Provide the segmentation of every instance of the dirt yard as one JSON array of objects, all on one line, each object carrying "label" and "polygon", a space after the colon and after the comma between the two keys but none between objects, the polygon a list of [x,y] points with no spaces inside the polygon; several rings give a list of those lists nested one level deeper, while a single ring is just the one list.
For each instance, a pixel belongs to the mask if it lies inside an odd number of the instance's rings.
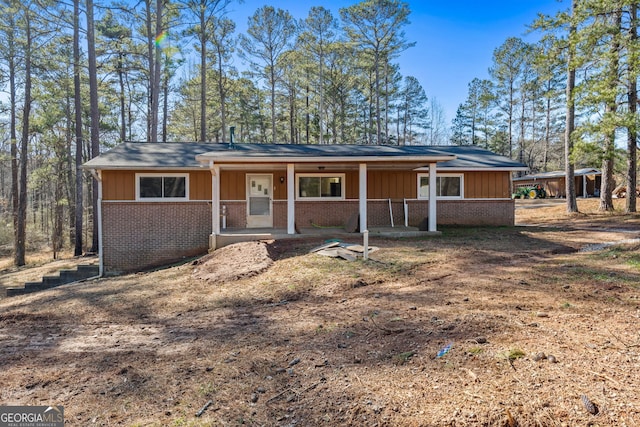
[{"label": "dirt yard", "polygon": [[[0,405],[64,405],[66,424],[76,426],[624,426],[640,426],[640,215],[597,214],[597,200],[580,201],[581,214],[566,216],[563,204],[531,208],[525,205],[517,209],[517,228],[476,228],[442,227],[442,236],[417,239],[370,239],[379,248],[368,261],[348,261],[307,253],[322,240],[263,242],[225,248],[196,262],[157,271],[74,284],[28,296],[0,299]],[[6,268],[0,275],[1,282],[17,280],[30,269],[16,271]]]}]

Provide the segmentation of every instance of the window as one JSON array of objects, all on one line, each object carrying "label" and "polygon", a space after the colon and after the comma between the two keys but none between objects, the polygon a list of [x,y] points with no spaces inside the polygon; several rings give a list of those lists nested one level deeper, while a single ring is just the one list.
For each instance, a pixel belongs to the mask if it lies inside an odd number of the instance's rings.
[{"label": "window", "polygon": [[[438,174],[436,178],[436,196],[440,199],[459,199],[463,198],[463,174]],[[429,199],[429,174],[419,174],[418,177],[419,199]]]},{"label": "window", "polygon": [[181,201],[188,200],[188,174],[136,174],[136,199],[147,201]]},{"label": "window", "polygon": [[297,174],[297,190],[296,192],[298,199],[344,199],[344,174]]}]

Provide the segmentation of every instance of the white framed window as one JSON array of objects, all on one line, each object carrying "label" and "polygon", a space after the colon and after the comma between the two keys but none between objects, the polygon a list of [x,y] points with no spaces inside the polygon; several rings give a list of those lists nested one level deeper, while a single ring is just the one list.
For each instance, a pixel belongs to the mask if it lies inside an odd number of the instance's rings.
[{"label": "white framed window", "polygon": [[[436,176],[436,197],[439,199],[462,199],[464,192],[464,174],[459,174],[443,173]],[[429,174],[418,174],[418,199],[429,199]]]},{"label": "white framed window", "polygon": [[300,200],[343,200],[345,197],[345,174],[333,174],[329,173],[315,174],[300,173],[302,174],[296,174],[296,197]]},{"label": "white framed window", "polygon": [[189,188],[189,177],[188,173],[136,173],[136,200],[143,201],[184,201],[188,200]]}]

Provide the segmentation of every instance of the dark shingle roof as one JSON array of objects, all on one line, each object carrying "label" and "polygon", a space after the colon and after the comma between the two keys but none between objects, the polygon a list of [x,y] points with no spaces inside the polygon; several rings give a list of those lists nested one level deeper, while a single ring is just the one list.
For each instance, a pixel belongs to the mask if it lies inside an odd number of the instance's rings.
[{"label": "dark shingle roof", "polygon": [[85,163],[83,167],[89,169],[110,169],[117,168],[121,169],[128,168],[134,169],[153,168],[196,168],[201,165],[195,159],[197,155],[210,151],[212,144],[190,143],[123,143],[93,159]]},{"label": "dark shingle roof", "polygon": [[[565,171],[552,171],[550,172],[545,172],[534,174],[527,175],[520,177],[514,179],[514,181],[519,181],[539,179],[544,179],[565,178]],[[574,170],[574,176],[596,175],[600,175],[601,171],[597,169],[591,168],[582,168]]]},{"label": "dark shingle roof", "polygon": [[525,170],[529,168],[522,163],[494,153],[488,150],[475,146],[437,146],[438,149],[456,156],[456,159],[444,162],[438,164],[437,168],[458,169],[483,169],[485,168],[498,169]]},{"label": "dark shingle roof", "polygon": [[525,169],[525,165],[477,147],[467,146],[384,146],[362,145],[315,145],[273,144],[241,144],[195,143],[124,143],[85,163],[83,167],[87,169],[188,169],[200,167],[202,163],[208,161],[285,162],[292,159],[299,161],[360,159],[375,161],[395,160],[440,161],[438,166],[450,169],[473,169],[478,168]]}]

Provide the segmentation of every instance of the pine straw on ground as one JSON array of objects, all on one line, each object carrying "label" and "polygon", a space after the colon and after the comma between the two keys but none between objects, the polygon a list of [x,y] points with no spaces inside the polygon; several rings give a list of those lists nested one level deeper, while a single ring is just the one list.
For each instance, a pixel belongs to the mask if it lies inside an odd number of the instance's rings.
[{"label": "pine straw on ground", "polygon": [[[565,426],[640,426],[640,350],[639,319],[640,245],[635,241],[590,252],[580,251],[587,245],[640,238],[640,231],[619,230],[611,214],[609,229],[575,230],[556,227],[542,215],[550,207],[536,210],[545,227],[481,228],[444,227],[442,236],[423,239],[371,239],[380,249],[367,261],[350,262],[307,253],[321,241],[309,240],[252,243],[227,249],[227,255],[158,271],[65,286],[39,294],[0,300],[0,404],[64,405],[67,425],[231,426],[235,425],[276,426]],[[217,263],[226,263],[229,280],[200,280],[193,271],[214,271]],[[598,408],[595,416],[583,405],[583,394]],[[536,357],[540,352],[554,357],[557,363]],[[241,263],[242,258],[256,264],[255,272]],[[200,417],[195,415],[210,402]]]}]

